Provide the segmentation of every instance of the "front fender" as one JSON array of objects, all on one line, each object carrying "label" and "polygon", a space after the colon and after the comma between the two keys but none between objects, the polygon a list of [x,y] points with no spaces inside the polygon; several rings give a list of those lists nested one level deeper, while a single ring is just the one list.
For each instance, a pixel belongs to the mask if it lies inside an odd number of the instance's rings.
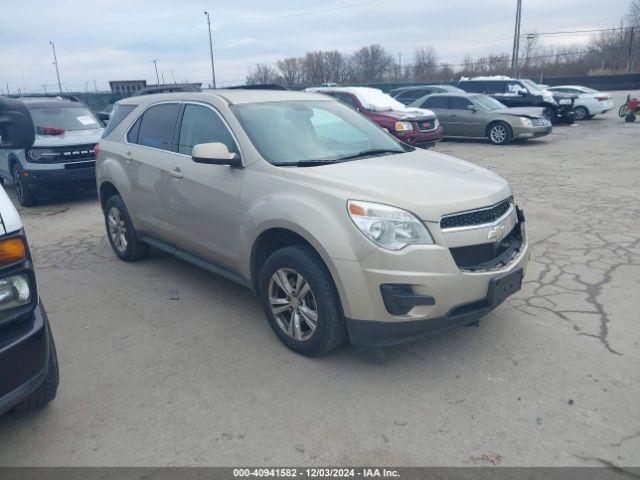
[{"label": "front fender", "polygon": [[331,273],[346,312],[350,310],[346,303],[345,287],[337,271],[333,260],[357,261],[370,253],[376,248],[357,229],[348,216],[345,200],[328,194],[324,195],[319,194],[309,195],[309,190],[296,192],[284,192],[268,195],[244,214],[241,228],[242,257],[245,261],[241,267],[243,276],[251,278],[251,258],[254,245],[262,233],[275,228],[285,229],[295,233],[307,241],[318,253]]}]

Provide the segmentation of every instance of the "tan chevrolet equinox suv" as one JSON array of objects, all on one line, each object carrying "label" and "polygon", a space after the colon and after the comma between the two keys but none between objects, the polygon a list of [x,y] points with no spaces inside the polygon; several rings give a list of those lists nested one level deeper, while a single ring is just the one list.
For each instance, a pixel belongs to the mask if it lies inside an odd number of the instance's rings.
[{"label": "tan chevrolet equinox suv", "polygon": [[267,320],[284,345],[304,355],[319,356],[337,347],[347,338],[355,345],[390,345],[476,322],[521,287],[523,274],[529,256],[522,214],[506,181],[489,171],[457,159],[404,144],[354,110],[325,95],[285,91],[245,90],[219,90],[197,93],[174,93],[131,98],[119,101],[97,149],[97,181],[108,237],[116,255],[126,261],[139,260],[151,245],[250,288],[261,298]]}]

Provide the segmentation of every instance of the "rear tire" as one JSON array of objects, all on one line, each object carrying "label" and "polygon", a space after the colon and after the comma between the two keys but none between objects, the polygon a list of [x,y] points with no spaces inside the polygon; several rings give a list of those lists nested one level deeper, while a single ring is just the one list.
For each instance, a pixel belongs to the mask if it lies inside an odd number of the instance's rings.
[{"label": "rear tire", "polygon": [[37,199],[22,175],[23,171],[19,163],[17,162],[12,165],[12,173],[17,197],[20,204],[25,207],[31,207],[37,205]]},{"label": "rear tire", "polygon": [[[262,267],[259,280],[260,294],[265,314],[274,332],[287,347],[300,354],[311,357],[321,356],[341,345],[347,336],[340,300],[333,280],[324,262],[312,248],[306,245],[295,245],[277,250],[266,261]],[[299,278],[303,279],[300,283],[296,282]],[[295,315],[299,315],[296,323]]]},{"label": "rear tire", "polygon": [[500,121],[489,124],[487,131],[487,135],[489,142],[495,145],[503,145],[509,142],[512,138],[512,132],[511,128],[507,123]]},{"label": "rear tire", "polygon": [[109,241],[114,252],[120,259],[129,262],[135,261],[145,256],[150,247],[139,239],[122,198],[118,194],[108,198],[105,204],[105,225]]},{"label": "rear tire", "polygon": [[636,115],[633,113],[628,113],[625,117],[625,122],[628,123],[634,122],[636,119]]},{"label": "rear tire", "polygon": [[42,310],[48,334],[49,342],[48,370],[45,378],[41,385],[25,399],[13,409],[17,414],[22,414],[44,407],[56,397],[59,384],[59,368],[56,348],[52,333],[46,313],[42,306]]},{"label": "rear tire", "polygon": [[579,106],[574,109],[575,120],[581,121],[582,120],[586,120],[592,117],[591,116],[589,112],[589,111],[586,107],[582,106]]}]

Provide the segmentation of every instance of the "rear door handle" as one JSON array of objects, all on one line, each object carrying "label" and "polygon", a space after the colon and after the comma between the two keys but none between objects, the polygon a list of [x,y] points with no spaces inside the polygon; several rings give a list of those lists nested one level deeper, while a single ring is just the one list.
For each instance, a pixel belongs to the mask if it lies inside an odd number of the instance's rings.
[{"label": "rear door handle", "polygon": [[179,167],[175,167],[172,169],[168,170],[168,173],[173,177],[179,179],[183,178],[183,175],[180,168]]},{"label": "rear door handle", "polygon": [[131,162],[132,158],[132,154],[131,151],[128,151],[124,153],[123,152],[122,156],[127,164]]}]

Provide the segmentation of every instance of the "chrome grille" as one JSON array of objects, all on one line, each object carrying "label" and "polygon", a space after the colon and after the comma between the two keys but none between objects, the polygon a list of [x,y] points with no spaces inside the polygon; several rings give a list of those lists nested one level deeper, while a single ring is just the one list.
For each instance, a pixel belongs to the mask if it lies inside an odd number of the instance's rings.
[{"label": "chrome grille", "polygon": [[444,216],[441,220],[440,225],[443,230],[447,229],[480,225],[491,223],[497,220],[507,213],[513,204],[513,198],[510,197],[490,207],[488,207]]}]

